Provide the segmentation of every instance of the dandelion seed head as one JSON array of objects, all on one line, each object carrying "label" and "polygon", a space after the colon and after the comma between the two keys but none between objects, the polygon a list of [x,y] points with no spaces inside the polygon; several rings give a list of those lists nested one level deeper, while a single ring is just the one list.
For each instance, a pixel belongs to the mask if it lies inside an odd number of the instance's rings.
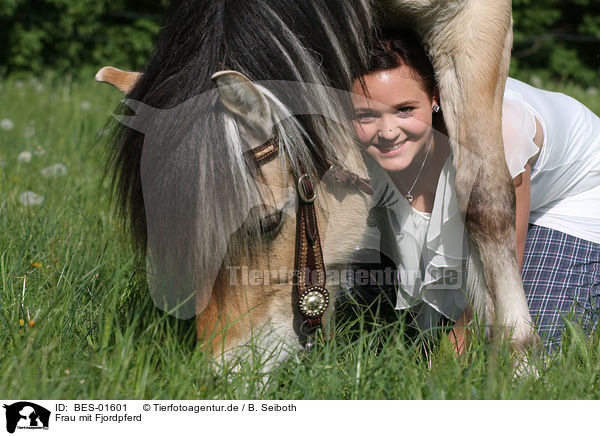
[{"label": "dandelion seed head", "polygon": [[20,152],[17,158],[18,162],[24,163],[28,163],[31,161],[32,157],[32,153],[28,151]]},{"label": "dandelion seed head", "polygon": [[35,205],[39,205],[44,202],[44,197],[35,193],[31,191],[28,191],[24,192],[20,195],[19,200],[23,205],[28,206]]},{"label": "dandelion seed head", "polygon": [[7,118],[5,118],[0,121],[0,128],[4,130],[9,131],[13,129],[14,127],[14,123],[11,119]]},{"label": "dandelion seed head", "polygon": [[42,147],[38,146],[37,145],[35,152],[34,150],[34,154],[40,156],[45,154],[45,150]]},{"label": "dandelion seed head", "polygon": [[62,176],[66,175],[67,171],[67,169],[65,165],[61,163],[58,163],[42,169],[40,172],[43,176],[48,177],[53,177]]},{"label": "dandelion seed head", "polygon": [[28,139],[33,137],[35,134],[35,128],[34,128],[31,126],[27,126],[24,130],[23,136]]},{"label": "dandelion seed head", "polygon": [[86,101],[82,101],[80,104],[80,107],[82,111],[88,111],[91,107],[91,106],[90,102]]}]

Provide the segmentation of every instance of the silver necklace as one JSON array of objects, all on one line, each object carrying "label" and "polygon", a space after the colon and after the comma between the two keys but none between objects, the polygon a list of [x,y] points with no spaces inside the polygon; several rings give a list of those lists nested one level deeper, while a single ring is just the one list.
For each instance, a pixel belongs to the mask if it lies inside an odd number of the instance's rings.
[{"label": "silver necklace", "polygon": [[424,167],[430,151],[431,146],[433,142],[433,137],[432,137],[427,149],[426,155],[422,163],[419,171],[415,179],[410,188],[410,189],[406,190],[406,187],[398,175],[397,179],[400,183],[405,191],[407,192],[404,196],[408,203],[412,203],[414,199],[413,194],[412,196],[412,191],[415,186]]}]

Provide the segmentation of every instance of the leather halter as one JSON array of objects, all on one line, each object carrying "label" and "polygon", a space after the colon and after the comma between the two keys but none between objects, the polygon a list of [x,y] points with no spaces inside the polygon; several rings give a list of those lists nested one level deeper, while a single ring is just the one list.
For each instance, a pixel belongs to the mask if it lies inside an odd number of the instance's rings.
[{"label": "leather halter", "polygon": [[[316,189],[310,176],[301,165],[300,169],[302,174],[298,176],[296,188],[297,196],[296,229],[293,293],[294,303],[303,318],[300,328],[300,333],[306,337],[305,348],[311,348],[314,344],[314,336],[317,330],[323,327],[322,318],[328,308],[330,296],[326,288],[326,274],[314,202],[317,195]],[[368,195],[372,195],[374,191],[367,181],[338,164],[329,165],[327,173],[331,175],[334,180],[341,184],[354,186]],[[254,158],[259,166],[279,154],[279,141],[277,137],[273,137],[261,145],[249,151]]]}]

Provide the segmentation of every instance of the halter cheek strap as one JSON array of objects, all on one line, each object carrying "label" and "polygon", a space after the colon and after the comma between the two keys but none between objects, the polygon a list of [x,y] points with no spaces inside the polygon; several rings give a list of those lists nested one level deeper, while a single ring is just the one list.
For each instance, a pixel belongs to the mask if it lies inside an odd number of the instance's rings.
[{"label": "halter cheek strap", "polygon": [[[298,177],[296,186],[297,196],[296,231],[293,291],[293,297],[296,307],[303,318],[300,328],[301,334],[306,337],[305,348],[311,348],[314,344],[314,335],[318,329],[323,327],[322,318],[328,308],[330,296],[326,288],[326,274],[314,202],[318,193],[309,175],[301,165],[302,174]],[[361,178],[357,175],[337,164],[329,165],[328,172],[337,183],[353,186],[370,196],[374,192],[367,180]],[[257,165],[261,165],[276,156],[279,150],[279,143],[278,138],[274,137],[250,151]]]},{"label": "halter cheek strap", "polygon": [[[326,275],[314,201],[316,197],[316,192],[309,175],[305,173],[298,178],[297,187],[296,242],[293,291],[298,310],[304,319],[300,329],[302,333],[311,338],[315,330],[322,327],[322,318],[327,309],[329,302],[329,294],[325,287],[326,283]],[[310,347],[312,345],[310,339],[306,345]]]}]

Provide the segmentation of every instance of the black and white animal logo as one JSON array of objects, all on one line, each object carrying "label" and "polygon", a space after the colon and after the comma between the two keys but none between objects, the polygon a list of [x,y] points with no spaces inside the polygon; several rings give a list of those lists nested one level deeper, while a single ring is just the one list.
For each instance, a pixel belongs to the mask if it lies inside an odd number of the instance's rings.
[{"label": "black and white animal logo", "polygon": [[27,429],[48,429],[50,416],[51,412],[45,408],[31,402],[26,402],[24,401],[2,406],[6,409],[6,428],[9,433],[14,433],[17,427]]}]

